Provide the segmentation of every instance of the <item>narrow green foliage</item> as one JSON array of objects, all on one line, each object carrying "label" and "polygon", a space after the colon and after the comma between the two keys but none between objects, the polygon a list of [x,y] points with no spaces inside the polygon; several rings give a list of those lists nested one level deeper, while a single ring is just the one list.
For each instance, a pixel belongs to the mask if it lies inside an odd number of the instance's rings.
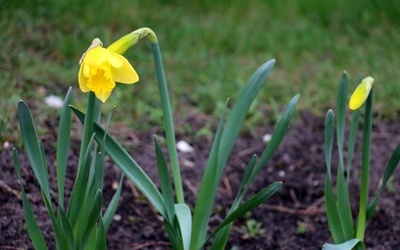
[{"label": "narrow green foliage", "polygon": [[[94,130],[95,134],[94,138],[100,146],[104,147],[107,154],[111,159],[121,170],[138,188],[149,200],[156,209],[158,211],[164,216],[166,216],[164,205],[164,202],[162,196],[155,185],[147,175],[134,160],[118,142],[112,137],[107,133],[105,142],[107,143],[103,144],[103,140],[105,133],[104,129],[98,124],[96,122],[94,125]],[[83,123],[85,119],[85,114],[84,114],[75,108],[71,107],[73,111],[81,122]]]},{"label": "narrow green foliage", "polygon": [[367,220],[371,218],[375,211],[381,195],[387,184],[390,178],[397,167],[399,163],[400,159],[400,143],[393,152],[391,157],[386,167],[383,180],[380,188],[378,193],[371,203],[368,205],[366,218]]},{"label": "narrow green foliage", "polygon": [[19,156],[17,151],[14,147],[13,152],[13,160],[15,168],[19,181],[21,185],[21,194],[22,198],[24,215],[27,225],[27,229],[32,242],[35,249],[48,249],[48,248],[40,229],[38,225],[29,201],[27,197],[24,189],[22,183],[20,163]]},{"label": "narrow green foliage", "polygon": [[47,198],[51,197],[50,196],[50,192],[48,178],[48,173],[46,163],[45,163],[41,148],[37,135],[36,129],[33,121],[31,112],[25,102],[21,101],[18,104],[18,118],[20,125],[24,147],[33,170],[36,177]]},{"label": "narrow green foliage", "polygon": [[326,242],[322,248],[322,250],[351,250],[361,241],[358,239],[352,239],[343,243],[335,245],[327,243]]},{"label": "narrow green foliage", "polygon": [[102,219],[102,223],[104,227],[104,230],[107,231],[112,221],[117,209],[117,207],[121,193],[123,181],[124,179],[124,175],[122,174],[118,187],[111,200],[104,214]]},{"label": "narrow green foliage", "polygon": [[182,235],[183,249],[185,250],[189,250],[191,238],[192,222],[192,217],[190,209],[187,204],[175,204],[176,216],[177,219],[179,224],[180,232],[181,237]]},{"label": "narrow green foliage", "polygon": [[347,153],[348,151],[347,158],[347,167],[346,171],[347,175],[347,185],[349,185],[351,173],[351,169],[353,156],[356,139],[358,127],[359,111],[360,110],[357,110],[353,112],[351,121],[350,125],[351,124],[349,136],[348,146]]},{"label": "narrow green foliage", "polygon": [[70,142],[71,120],[71,111],[69,107],[72,97],[72,91],[71,87],[70,87],[65,98],[61,113],[58,134],[56,159],[57,167],[57,181],[59,197],[59,202],[61,207],[64,208],[64,194],[66,167],[67,167],[69,148]]}]

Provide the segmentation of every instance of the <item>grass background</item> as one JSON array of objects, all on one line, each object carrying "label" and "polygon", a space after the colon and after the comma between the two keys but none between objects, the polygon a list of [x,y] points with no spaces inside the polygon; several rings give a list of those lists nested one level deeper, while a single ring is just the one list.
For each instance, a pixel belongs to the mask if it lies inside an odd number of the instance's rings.
[{"label": "grass background", "polygon": [[[36,121],[42,123],[59,113],[44,105],[44,98],[51,94],[63,97],[68,87],[73,85],[75,106],[83,109],[86,96],[79,92],[77,84],[78,60],[95,37],[99,37],[106,46],[127,33],[144,26],[152,28],[158,35],[175,115],[183,116],[188,112],[200,112],[212,115],[219,115],[227,96],[234,100],[250,75],[265,61],[274,58],[278,61],[266,85],[261,91],[249,117],[248,127],[267,122],[273,122],[280,108],[296,93],[301,93],[299,108],[322,116],[334,104],[337,84],[343,70],[348,72],[351,90],[367,75],[375,77],[376,95],[375,110],[380,116],[396,119],[400,110],[400,84],[400,28],[400,2],[395,0],[328,0],[324,1],[312,0],[252,0],[221,1],[203,0],[186,1],[180,0],[116,1],[88,0],[39,0],[33,1],[11,0],[0,0],[0,141],[17,141],[19,132],[16,117],[16,104],[22,98],[31,106]],[[140,82],[134,86],[118,85],[105,107],[105,113],[117,104],[114,121],[120,121],[135,129],[146,129],[155,124],[161,124],[162,115],[160,109],[152,56],[148,41],[142,41],[125,55],[140,75]]]}]

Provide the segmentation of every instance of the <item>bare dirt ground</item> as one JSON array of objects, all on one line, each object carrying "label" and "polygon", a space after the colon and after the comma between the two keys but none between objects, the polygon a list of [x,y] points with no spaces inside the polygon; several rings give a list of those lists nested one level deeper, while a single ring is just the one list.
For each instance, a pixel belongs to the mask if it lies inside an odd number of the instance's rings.
[{"label": "bare dirt ground", "polygon": [[[323,153],[323,119],[305,113],[295,118],[288,133],[273,159],[259,175],[249,193],[253,193],[278,180],[283,182],[282,190],[265,204],[253,211],[249,217],[238,220],[234,225],[227,249],[235,246],[239,249],[320,249],[325,242],[333,242],[329,234],[326,217],[324,213],[323,188],[326,168]],[[112,223],[107,236],[108,249],[171,249],[160,217],[129,181],[125,180],[117,213],[121,219]],[[22,203],[19,196],[19,184],[12,162],[11,149],[0,149],[0,160],[0,249],[28,249],[32,248],[23,217]],[[273,127],[256,128],[252,133],[242,134],[238,140],[224,173],[217,197],[214,214],[211,219],[211,227],[221,221],[233,200],[246,164],[253,153],[260,155],[266,145],[260,138],[265,134],[273,132]],[[400,173],[397,169],[390,184],[390,190],[385,191],[380,201],[377,211],[368,224],[366,235],[366,245],[368,249],[397,249],[400,244]],[[391,153],[400,141],[400,124],[393,122],[382,121],[374,125],[372,139],[370,196],[372,196],[379,186],[387,163]],[[178,139],[184,139],[194,146],[195,153],[180,153],[182,175],[187,202],[193,208],[197,191],[211,143],[209,139],[188,134],[178,134]],[[128,133],[124,140],[132,155],[154,181],[158,180],[152,133],[144,133],[138,134]],[[51,245],[53,241],[51,225],[35,179],[23,150],[19,148],[21,157],[24,185],[46,239]],[[52,189],[56,191],[55,166],[55,155],[56,129],[51,121],[46,123],[53,132],[46,134],[42,140],[45,145]],[[120,171],[110,162],[106,166],[104,194],[105,204],[110,200],[114,192],[111,185],[120,178]],[[356,153],[351,182],[351,198],[353,214],[357,214],[358,200],[358,184],[360,154]],[[66,184],[70,191],[74,179],[79,150],[79,141],[73,141],[71,151]],[[260,223],[265,233],[246,238],[245,224],[249,219]],[[193,116],[186,120],[195,131],[199,129],[208,121],[203,121],[201,116]],[[356,150],[360,151],[359,144]]]}]

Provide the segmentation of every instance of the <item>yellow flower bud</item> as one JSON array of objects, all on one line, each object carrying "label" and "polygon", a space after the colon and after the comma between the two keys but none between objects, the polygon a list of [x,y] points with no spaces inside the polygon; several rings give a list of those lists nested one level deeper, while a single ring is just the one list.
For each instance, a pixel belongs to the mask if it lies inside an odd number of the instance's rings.
[{"label": "yellow flower bud", "polygon": [[374,80],[371,76],[367,76],[369,77],[364,78],[360,84],[357,87],[351,96],[349,102],[349,107],[351,110],[355,110],[359,109],[366,100],[367,99],[372,88],[372,87]]}]

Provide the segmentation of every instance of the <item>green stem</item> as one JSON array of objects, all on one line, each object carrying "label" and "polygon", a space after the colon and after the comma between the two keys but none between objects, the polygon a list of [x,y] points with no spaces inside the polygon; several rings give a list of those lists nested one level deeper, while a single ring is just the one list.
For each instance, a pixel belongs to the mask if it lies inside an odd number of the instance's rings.
[{"label": "green stem", "polygon": [[184,198],[181,178],[177,153],[175,137],[173,121],[170,102],[168,92],[163,66],[162,62],[160,49],[158,43],[152,43],[152,49],[155,63],[157,78],[158,86],[161,99],[163,115],[164,117],[164,125],[166,132],[166,136],[169,154],[170,157],[173,176],[177,199],[178,203],[184,203]]},{"label": "green stem", "polygon": [[[80,150],[79,161],[79,165],[77,166],[81,167],[82,164],[83,166],[84,161],[85,153],[91,138],[93,134],[93,124],[95,117],[95,111],[94,113],[95,108],[96,98],[94,92],[90,91],[88,95],[87,105],[86,112],[85,120],[83,126],[83,132]],[[79,169],[78,172],[79,174]]]},{"label": "green stem", "polygon": [[368,199],[369,189],[368,187],[369,183],[370,158],[371,137],[372,117],[372,107],[373,93],[373,89],[372,89],[367,100],[365,110],[364,124],[363,133],[362,165],[361,174],[360,199],[360,203],[358,221],[357,228],[356,237],[362,241],[363,241],[365,232],[366,224],[366,216]]}]

